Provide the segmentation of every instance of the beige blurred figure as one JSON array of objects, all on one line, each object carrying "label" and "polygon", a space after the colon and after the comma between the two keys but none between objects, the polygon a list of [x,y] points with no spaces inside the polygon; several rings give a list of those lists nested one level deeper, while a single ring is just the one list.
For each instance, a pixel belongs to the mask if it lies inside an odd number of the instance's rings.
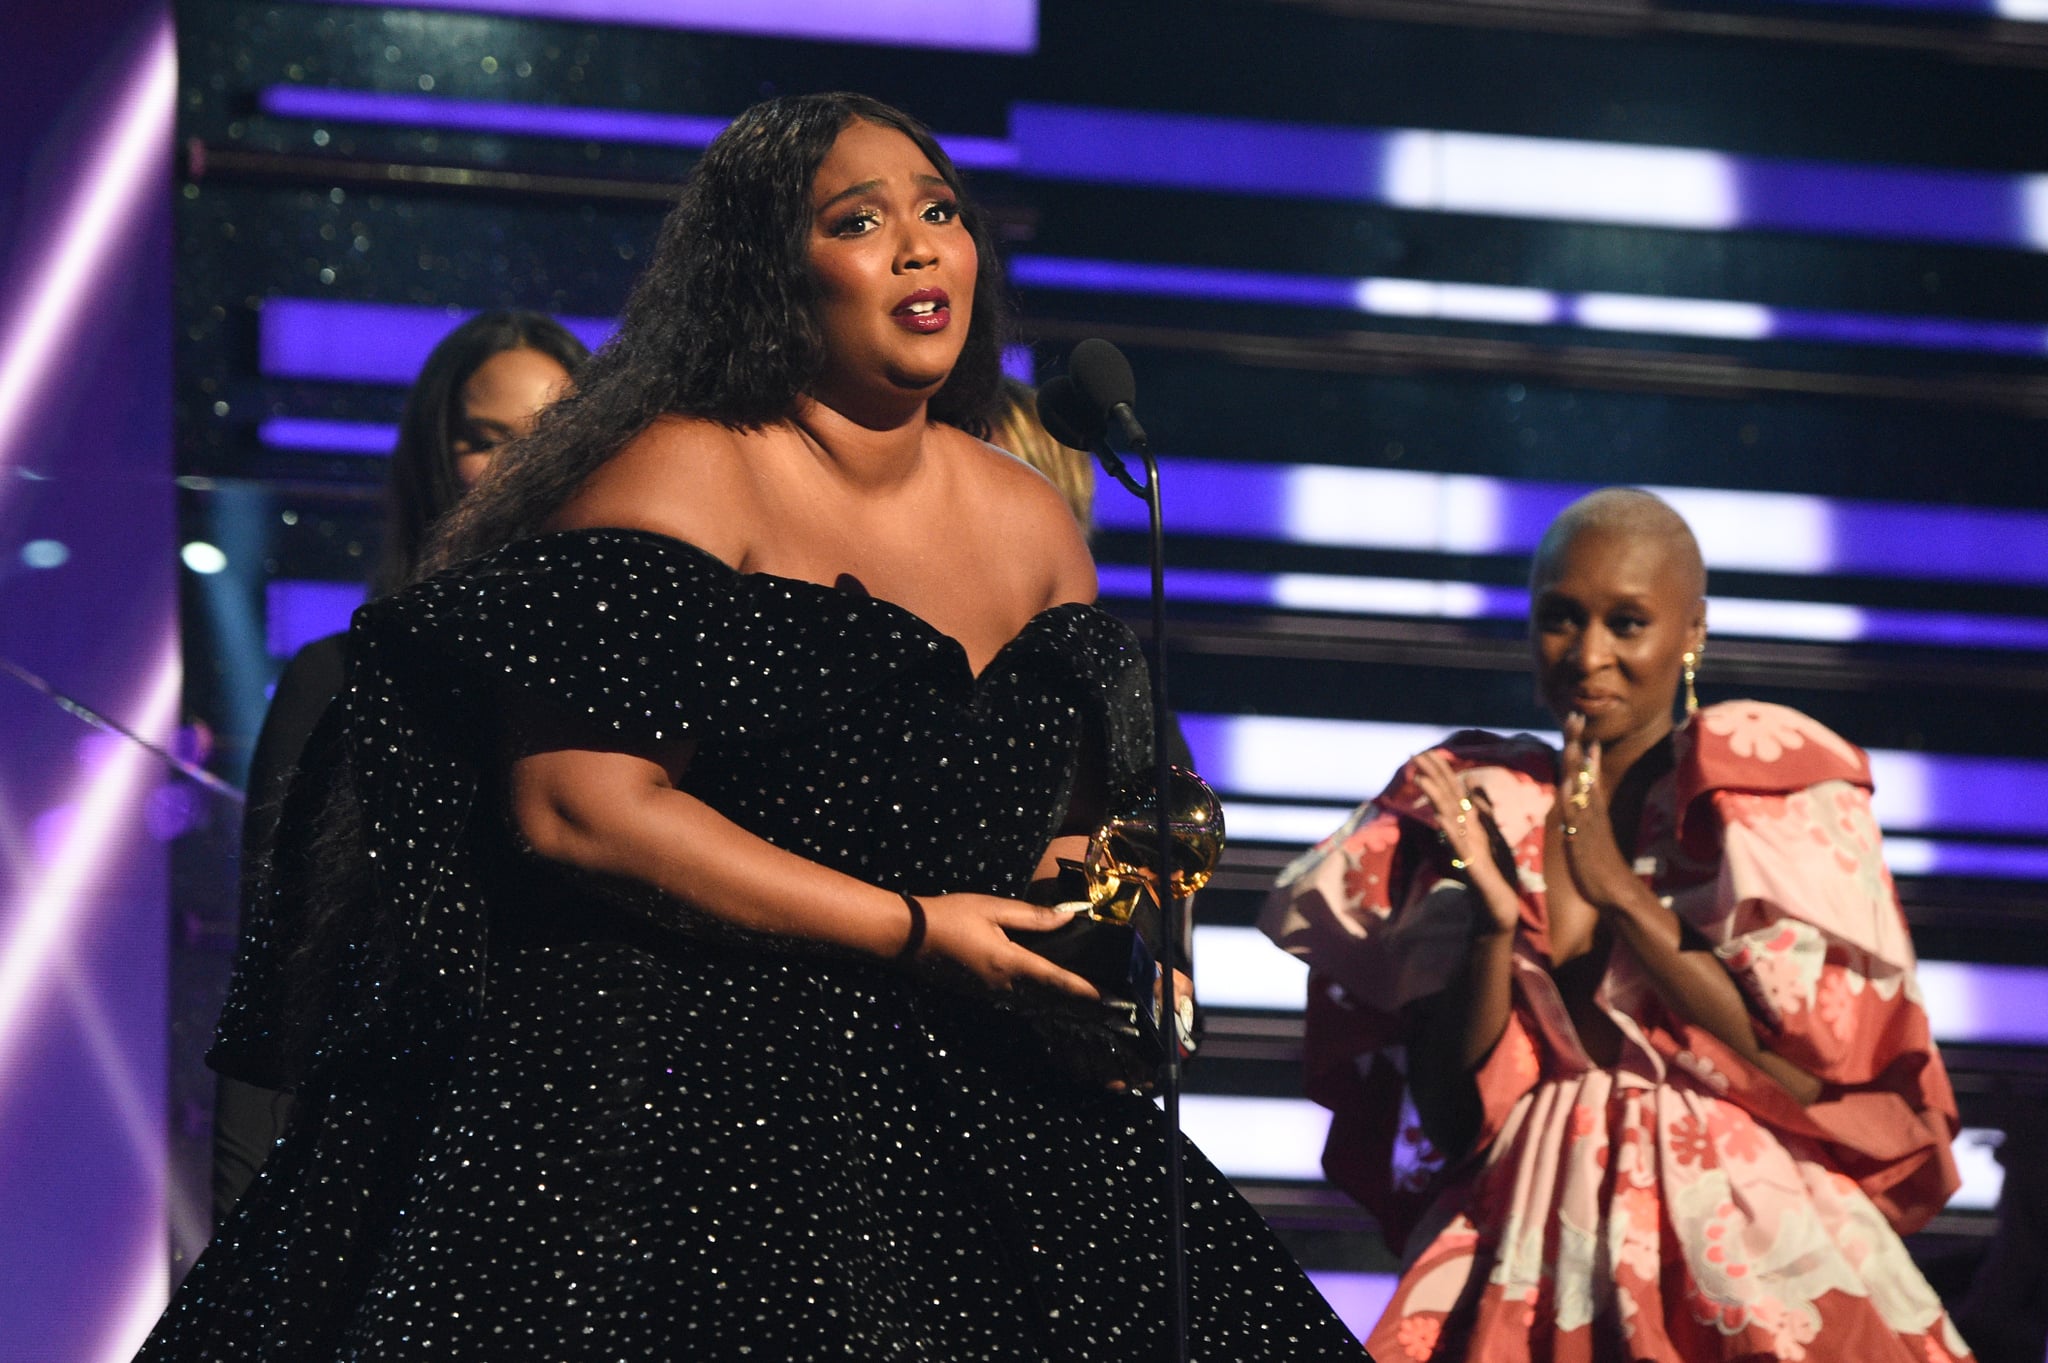
[{"label": "beige blurred figure", "polygon": [[1047,478],[1065,499],[1085,535],[1092,537],[1095,487],[1095,465],[1092,455],[1060,443],[1048,432],[1038,418],[1034,389],[1015,379],[1005,379],[1006,405],[989,433],[987,442],[1022,460]]}]

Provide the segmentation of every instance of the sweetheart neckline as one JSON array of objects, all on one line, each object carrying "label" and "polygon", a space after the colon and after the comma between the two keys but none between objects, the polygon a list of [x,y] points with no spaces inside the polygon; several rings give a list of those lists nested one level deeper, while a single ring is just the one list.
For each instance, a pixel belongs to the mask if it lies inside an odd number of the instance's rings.
[{"label": "sweetheart neckline", "polygon": [[740,570],[699,545],[664,532],[636,527],[586,527],[556,532],[537,538],[611,536],[642,538],[685,550],[737,581],[746,579],[811,590],[836,600],[872,605],[908,620],[926,634],[950,646],[972,682],[978,686],[1003,657],[1051,616],[1074,610],[1115,619],[1095,603],[1075,601],[1057,603],[1035,612],[993,652],[980,670],[974,668],[965,643],[909,607],[863,590],[856,592],[842,586],[758,570]]}]

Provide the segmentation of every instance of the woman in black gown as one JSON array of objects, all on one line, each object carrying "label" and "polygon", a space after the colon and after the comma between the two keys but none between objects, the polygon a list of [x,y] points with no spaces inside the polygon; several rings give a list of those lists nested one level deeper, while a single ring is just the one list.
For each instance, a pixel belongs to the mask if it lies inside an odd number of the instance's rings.
[{"label": "woman in black gown", "polygon": [[[308,846],[329,911],[304,968],[322,1007],[294,1127],[144,1348],[146,1359],[1157,1359],[1165,1356],[1163,1125],[1150,1101],[1067,1078],[1013,1004],[1022,989],[1093,992],[1012,939],[1062,920],[1015,897],[1067,854],[1111,787],[1150,769],[1143,661],[1128,631],[1092,606],[1094,572],[1071,515],[1042,478],[967,434],[999,400],[997,266],[950,163],[924,130],[887,106],[843,94],[773,101],[745,113],[706,152],[610,345],[456,514],[433,578],[358,614],[351,689],[314,743],[341,799],[304,780],[285,816]],[[1359,1348],[1244,1202],[1191,1151],[1188,1226],[1195,1356],[1220,1360],[1359,1357]]]}]

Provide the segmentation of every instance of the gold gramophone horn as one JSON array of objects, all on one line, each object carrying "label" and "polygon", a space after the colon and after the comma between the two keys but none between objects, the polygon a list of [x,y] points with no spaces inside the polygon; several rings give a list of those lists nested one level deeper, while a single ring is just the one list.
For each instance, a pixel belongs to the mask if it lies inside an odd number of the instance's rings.
[{"label": "gold gramophone horn", "polygon": [[[1083,866],[1092,917],[1104,922],[1129,923],[1141,894],[1156,894],[1155,866],[1160,845],[1154,822],[1155,802],[1150,785],[1122,793],[1112,804],[1112,811],[1091,839]],[[1210,880],[1226,840],[1222,805],[1212,789],[1196,773],[1174,766],[1169,769],[1168,813],[1172,861],[1168,882],[1169,894],[1178,900],[1194,893]]]}]

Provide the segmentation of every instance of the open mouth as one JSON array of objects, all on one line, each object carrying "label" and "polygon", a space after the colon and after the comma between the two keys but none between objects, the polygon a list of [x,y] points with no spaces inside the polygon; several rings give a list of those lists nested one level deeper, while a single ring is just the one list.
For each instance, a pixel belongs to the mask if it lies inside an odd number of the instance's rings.
[{"label": "open mouth", "polygon": [[950,323],[950,298],[942,289],[922,289],[912,294],[897,305],[890,316],[899,324],[909,330],[925,333],[941,330]]}]

